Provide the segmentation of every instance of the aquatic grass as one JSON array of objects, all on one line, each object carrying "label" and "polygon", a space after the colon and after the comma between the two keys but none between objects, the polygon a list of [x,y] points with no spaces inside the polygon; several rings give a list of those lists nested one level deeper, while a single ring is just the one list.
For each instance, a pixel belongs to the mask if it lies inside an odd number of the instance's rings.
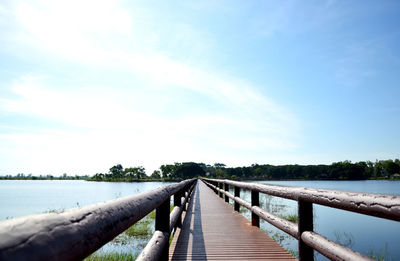
[{"label": "aquatic grass", "polygon": [[[152,212],[119,235],[108,243],[113,246],[100,249],[84,260],[95,261],[102,260],[106,261],[111,260],[134,260],[145,247],[152,236],[154,231],[155,215],[155,211]],[[133,253],[117,252],[122,246],[129,247]],[[111,248],[111,251],[108,249]]]},{"label": "aquatic grass", "polygon": [[298,215],[296,214],[288,214],[286,215],[280,215],[280,217],[294,223],[298,223]]},{"label": "aquatic grass", "polygon": [[297,250],[286,248],[284,249],[289,252],[291,255],[297,259],[299,258],[299,251]]},{"label": "aquatic grass", "polygon": [[156,214],[154,209],[152,212],[148,214],[149,215],[145,217],[147,218],[152,219],[155,219]]},{"label": "aquatic grass", "polygon": [[[127,245],[135,242],[137,243],[136,247],[139,254],[143,248],[147,245],[147,243],[151,238],[154,232],[155,219],[156,215],[156,210],[150,212],[147,216],[140,220],[132,226],[112,240],[110,243],[118,246]],[[100,252],[99,257],[104,258],[104,255]],[[172,211],[174,207],[172,204],[170,207],[170,211]],[[95,259],[98,260],[112,260],[114,259]],[[171,242],[173,238],[172,234],[169,240]],[[114,251],[110,253],[115,254]],[[121,259],[124,260],[126,259]]]},{"label": "aquatic grass", "polygon": [[111,241],[111,243],[119,245],[125,245],[134,240],[145,240],[149,241],[152,236],[154,231],[154,228],[155,214],[153,214],[154,211],[147,216],[137,222],[115,238]]},{"label": "aquatic grass", "polygon": [[138,254],[135,255],[131,253],[110,252],[107,253],[101,252],[96,252],[83,260],[88,261],[133,261],[137,258]]},{"label": "aquatic grass", "polygon": [[378,252],[376,252],[372,249],[367,251],[366,253],[366,257],[367,256],[378,261],[390,261],[395,260],[389,255],[388,244],[387,242],[385,245],[385,247],[382,251],[382,249]]},{"label": "aquatic grass", "polygon": [[283,233],[282,233],[279,231],[276,232],[271,235],[271,238],[280,245],[282,246],[284,241],[288,236],[287,236]]},{"label": "aquatic grass", "polygon": [[346,232],[334,231],[335,240],[334,241],[339,244],[346,247],[350,248],[354,246],[355,242],[355,238],[354,237],[350,232]]},{"label": "aquatic grass", "polygon": [[246,208],[242,206],[241,206],[239,210],[240,213],[246,213],[250,211]]},{"label": "aquatic grass", "polygon": [[153,223],[152,220],[144,218],[126,230],[124,233],[125,234],[130,237],[144,237],[149,236],[151,237],[153,233],[151,223]]}]

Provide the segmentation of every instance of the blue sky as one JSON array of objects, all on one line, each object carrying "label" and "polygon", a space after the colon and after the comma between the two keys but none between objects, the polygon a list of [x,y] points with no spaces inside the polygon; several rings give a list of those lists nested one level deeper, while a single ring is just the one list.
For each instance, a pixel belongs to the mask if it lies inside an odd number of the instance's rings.
[{"label": "blue sky", "polygon": [[162,164],[186,161],[212,163],[221,161],[229,166],[260,164],[326,164],[343,160],[357,161],[396,158],[400,158],[400,50],[400,3],[396,1],[113,1],[13,1],[0,1],[0,175],[24,173],[61,175],[92,174],[106,171],[113,165],[119,163],[126,167],[143,165],[150,172]]}]

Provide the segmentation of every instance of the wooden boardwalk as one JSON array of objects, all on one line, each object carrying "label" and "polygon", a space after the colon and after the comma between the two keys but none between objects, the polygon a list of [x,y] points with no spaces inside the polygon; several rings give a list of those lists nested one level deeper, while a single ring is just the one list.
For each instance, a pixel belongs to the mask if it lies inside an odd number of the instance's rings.
[{"label": "wooden boardwalk", "polygon": [[239,213],[235,212],[232,206],[225,202],[220,198],[210,189],[203,182],[199,181],[193,195],[183,222],[182,229],[177,231],[171,244],[169,256],[169,260],[292,260],[296,260],[285,250],[257,227],[253,227],[249,221]]}]

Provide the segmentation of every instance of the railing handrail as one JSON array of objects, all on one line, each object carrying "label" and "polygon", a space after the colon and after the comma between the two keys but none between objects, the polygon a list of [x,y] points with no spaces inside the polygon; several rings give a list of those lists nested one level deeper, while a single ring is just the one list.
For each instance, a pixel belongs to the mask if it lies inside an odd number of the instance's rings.
[{"label": "railing handrail", "polygon": [[170,207],[169,202],[165,202],[157,209],[158,213],[156,211],[156,230],[146,246],[137,258],[136,261],[155,261],[160,260],[167,261],[169,258],[169,241],[170,235],[173,229],[177,227],[181,226],[181,215],[183,211],[186,207],[186,204],[189,200],[190,195],[194,188],[195,184],[192,184],[188,191],[181,198],[179,194],[174,194],[174,204],[175,206],[170,213]]},{"label": "railing handrail", "polygon": [[230,185],[244,189],[251,190],[270,195],[298,201],[300,200],[312,203],[349,211],[378,217],[396,221],[400,221],[400,196],[396,195],[352,192],[324,189],[319,189],[303,187],[289,187],[252,183],[241,182],[229,180],[215,179],[209,179],[212,181]]},{"label": "railing handrail", "polygon": [[171,196],[178,193],[194,184],[195,178],[178,183],[160,187],[146,192],[105,202],[79,208],[67,210],[61,213],[53,213],[34,215],[11,219],[0,222],[0,260],[80,260],[88,256],[164,203],[168,200],[168,205]]},{"label": "railing handrail", "polygon": [[[206,184],[222,196],[225,195],[225,202],[229,198],[235,202],[235,210],[239,212],[239,205],[248,208],[252,213],[252,225],[259,226],[258,218],[261,218],[299,240],[299,260],[313,260],[313,250],[316,250],[332,260],[373,260],[355,251],[334,242],[312,231],[313,230],[312,209],[313,203],[364,214],[399,221],[400,219],[400,196],[393,195],[347,192],[335,190],[317,189],[313,189],[301,187],[287,187],[259,184],[217,179],[202,179]],[[298,225],[294,223],[270,213],[260,208],[258,201],[258,192],[270,195],[295,200],[299,202],[298,216]],[[248,202],[240,198],[240,188],[252,191],[252,203]],[[235,195],[229,194],[229,185],[234,186],[235,190]]]}]

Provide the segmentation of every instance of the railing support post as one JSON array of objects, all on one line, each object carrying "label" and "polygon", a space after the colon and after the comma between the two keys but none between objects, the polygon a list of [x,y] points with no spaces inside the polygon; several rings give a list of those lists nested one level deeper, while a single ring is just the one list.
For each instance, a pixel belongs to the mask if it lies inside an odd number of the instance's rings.
[{"label": "railing support post", "polygon": [[[224,189],[222,188],[223,184],[224,183],[219,182],[221,183],[218,183],[218,188],[220,189]],[[219,191],[218,193],[221,199],[222,197],[223,199],[223,193]]]},{"label": "railing support post", "polygon": [[[170,197],[169,197],[156,209],[155,230],[160,230],[158,231],[169,233],[170,213]],[[159,260],[168,261],[169,255],[169,244],[167,244],[164,249]]]},{"label": "railing support post", "polygon": [[[174,206],[176,206],[180,207],[182,204],[181,199],[183,195],[184,197],[184,193],[186,190],[186,188],[183,189],[175,194],[174,195]],[[181,227],[182,224],[181,219],[182,221],[181,214],[178,218],[178,219],[176,223],[176,227]]]},{"label": "railing support post", "polygon": [[305,261],[314,260],[314,253],[313,248],[306,245],[301,238],[302,233],[305,231],[313,231],[313,208],[312,203],[303,201],[299,199],[298,204],[298,238],[299,257],[299,261]]},{"label": "railing support post", "polygon": [[[259,192],[252,190],[251,193],[251,205],[254,206],[259,206]],[[252,212],[252,226],[260,227],[260,221],[259,216]]]},{"label": "railing support post", "polygon": [[[227,192],[229,192],[229,184],[225,183],[224,186],[224,190]],[[226,194],[225,197],[225,202],[229,203],[229,198]]]},{"label": "railing support post", "polygon": [[[234,188],[234,195],[235,197],[239,197],[240,199],[240,188],[236,186]],[[234,210],[240,212],[240,205],[239,203],[235,201],[234,204]]]}]

